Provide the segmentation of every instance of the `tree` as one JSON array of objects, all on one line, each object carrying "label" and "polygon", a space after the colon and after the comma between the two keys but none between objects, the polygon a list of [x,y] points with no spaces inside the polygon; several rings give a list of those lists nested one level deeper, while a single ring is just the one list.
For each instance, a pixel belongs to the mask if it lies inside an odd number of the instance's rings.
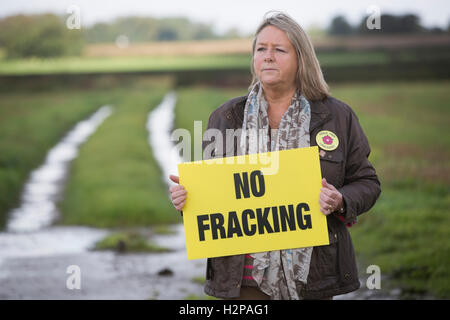
[{"label": "tree", "polygon": [[182,17],[159,18],[145,17],[135,17],[131,16],[117,19],[107,24],[103,23],[98,23],[85,30],[87,42],[112,42],[120,35],[126,35],[130,40],[130,42],[140,42],[159,41],[198,40],[218,38],[219,36],[214,33],[211,25],[207,24],[193,22],[186,18]]},{"label": "tree", "polygon": [[80,30],[69,30],[66,26],[63,18],[57,16],[52,14],[41,14],[39,15],[19,15],[7,17],[0,21],[0,44],[4,47],[7,57],[13,58],[20,57],[53,57],[65,55],[73,55],[81,53],[83,42],[82,34]]},{"label": "tree", "polygon": [[353,29],[351,25],[349,24],[344,16],[340,15],[335,17],[334,17],[331,22],[330,26],[328,30],[329,34],[334,35],[348,35],[353,33]]},{"label": "tree", "polygon": [[367,28],[366,23],[368,16],[363,17],[358,28],[358,32],[364,34],[380,34],[378,33],[387,34],[417,33],[425,30],[420,23],[420,18],[416,15],[412,14],[408,14],[397,16],[389,14],[382,14],[380,17],[381,29],[375,29],[371,30]]}]

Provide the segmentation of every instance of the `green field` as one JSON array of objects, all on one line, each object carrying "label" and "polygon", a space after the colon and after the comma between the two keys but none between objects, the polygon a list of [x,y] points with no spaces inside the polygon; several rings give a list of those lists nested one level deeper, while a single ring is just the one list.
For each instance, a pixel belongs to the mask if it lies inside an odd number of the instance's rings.
[{"label": "green field", "polygon": [[[248,70],[250,63],[250,54],[230,54],[228,55],[221,55],[153,56],[95,57],[67,57],[47,59],[30,58],[26,59],[0,59],[0,75],[19,75],[65,73],[73,74],[88,73],[126,72],[199,70],[243,69]],[[385,64],[392,61],[416,61],[420,59],[415,55],[410,53],[393,57],[390,53],[384,51],[362,52],[349,52],[318,53],[318,58],[322,66],[326,67],[368,65],[376,65]]]},{"label": "green field", "polygon": [[37,168],[43,161],[48,150],[58,142],[66,132],[79,121],[86,118],[102,105],[107,104],[114,106],[114,112],[80,150],[79,154],[71,169],[71,173],[66,186],[64,200],[59,204],[63,214],[58,223],[88,225],[102,227],[113,226],[146,225],[150,223],[173,222],[178,221],[179,216],[167,200],[167,190],[160,176],[160,170],[154,159],[147,141],[146,120],[149,111],[157,105],[172,83],[166,77],[146,80],[131,81],[112,87],[108,84],[98,83],[89,88],[68,87],[43,90],[18,90],[11,92],[0,92],[0,151],[0,218],[4,227],[8,210],[17,205],[22,187],[31,170]]},{"label": "green field", "polygon": [[64,198],[60,206],[63,213],[60,223],[78,225],[87,225],[99,227],[117,227],[146,226],[162,223],[180,222],[180,217],[168,200],[168,189],[162,180],[160,168],[153,156],[148,141],[148,133],[145,126],[149,112],[160,103],[168,88],[165,84],[152,83],[126,91],[114,92],[115,99],[112,103],[115,110],[89,141],[82,146],[78,158],[74,161],[70,178],[66,187]]},{"label": "green field", "polygon": [[42,74],[65,73],[75,74],[84,73],[132,72],[157,71],[202,70],[214,68],[218,69],[239,68],[248,68],[250,61],[249,56],[234,55],[222,56],[208,56],[166,57],[162,56],[156,57],[98,57],[93,58],[83,57],[68,57],[53,59],[35,59],[37,58],[12,60],[0,59],[0,74],[10,75],[31,74]]},{"label": "green field", "polygon": [[60,90],[49,92],[38,91],[32,92],[28,91],[0,92],[0,216],[0,227],[4,225],[7,211],[17,204],[21,189],[30,171],[38,166],[43,162],[47,151],[58,142],[65,133],[76,123],[89,115],[102,105],[109,101],[110,91],[105,89],[89,90],[73,89],[75,90]]},{"label": "green field", "polygon": [[335,88],[334,95],[349,103],[356,111],[367,134],[372,147],[371,159],[379,174],[382,185],[382,195],[370,213],[362,216],[357,225],[351,230],[357,252],[367,264],[378,264],[382,272],[392,277],[393,283],[400,285],[406,294],[417,294],[430,293],[438,297],[450,298],[450,270],[447,266],[450,262],[450,243],[446,240],[450,231],[450,218],[448,214],[450,207],[450,138],[446,133],[450,124],[450,82],[391,83],[376,85],[344,86]]}]

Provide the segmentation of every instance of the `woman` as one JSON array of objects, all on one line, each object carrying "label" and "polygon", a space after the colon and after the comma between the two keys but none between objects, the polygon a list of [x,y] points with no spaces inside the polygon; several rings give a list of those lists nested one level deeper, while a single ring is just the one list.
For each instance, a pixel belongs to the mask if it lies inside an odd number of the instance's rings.
[{"label": "woman", "polygon": [[[208,127],[219,129],[225,135],[226,129],[264,130],[263,143],[258,143],[247,134],[233,149],[213,156],[219,157],[237,154],[239,147],[243,153],[263,152],[318,145],[322,175],[322,186],[319,202],[321,212],[327,216],[330,244],[325,246],[265,252],[208,259],[205,292],[216,297],[228,299],[332,299],[333,296],[350,292],[360,288],[352,240],[346,227],[356,222],[357,215],[369,210],[374,204],[380,193],[380,184],[374,169],[368,160],[370,149],[368,142],[355,114],[348,105],[330,96],[311,42],[301,27],[291,18],[285,14],[277,12],[272,15],[266,15],[254,38],[252,64],[253,81],[248,96],[235,98],[222,105],[211,114]],[[182,210],[186,197],[186,191],[183,186],[178,185],[170,188],[173,204],[177,210]],[[178,177],[171,176],[172,181],[178,183]]]}]

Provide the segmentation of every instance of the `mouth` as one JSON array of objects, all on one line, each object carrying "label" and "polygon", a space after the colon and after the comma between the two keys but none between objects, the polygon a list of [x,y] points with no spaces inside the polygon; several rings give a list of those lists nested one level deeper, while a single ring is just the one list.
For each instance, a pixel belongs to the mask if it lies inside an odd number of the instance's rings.
[{"label": "mouth", "polygon": [[266,68],[262,69],[262,71],[275,71],[278,69],[272,68]]}]

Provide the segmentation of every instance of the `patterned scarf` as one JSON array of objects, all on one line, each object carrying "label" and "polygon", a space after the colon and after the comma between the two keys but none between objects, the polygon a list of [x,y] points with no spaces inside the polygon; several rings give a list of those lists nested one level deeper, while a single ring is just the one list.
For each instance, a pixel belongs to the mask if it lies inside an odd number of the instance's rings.
[{"label": "patterned scarf", "polygon": [[[248,96],[244,111],[243,129],[240,146],[244,154],[249,154],[306,147],[310,146],[309,126],[311,117],[311,111],[309,103],[303,95],[297,93],[293,96],[291,104],[282,117],[277,134],[273,134],[277,131],[272,129],[271,135],[276,138],[269,141],[269,133],[268,104],[264,97],[262,87],[258,81],[252,88]],[[284,299],[300,299],[299,290],[306,283],[309,272],[312,251],[312,247],[283,250],[249,254],[254,258],[252,275],[261,290],[275,300]]]}]

